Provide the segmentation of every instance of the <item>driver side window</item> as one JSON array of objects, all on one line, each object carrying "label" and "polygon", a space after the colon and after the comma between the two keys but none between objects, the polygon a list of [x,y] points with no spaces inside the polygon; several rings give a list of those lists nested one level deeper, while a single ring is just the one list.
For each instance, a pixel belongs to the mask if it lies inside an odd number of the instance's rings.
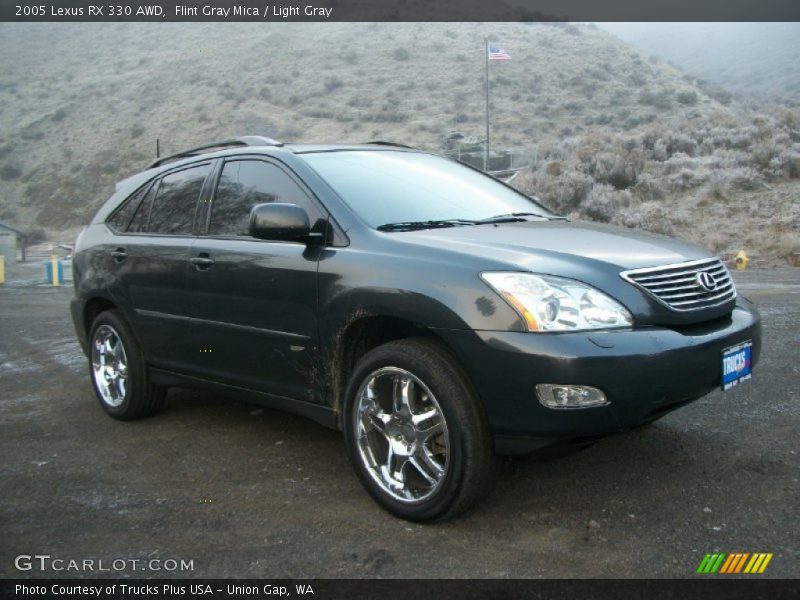
[{"label": "driver side window", "polygon": [[249,217],[252,207],[258,204],[274,202],[297,204],[306,210],[312,223],[320,216],[319,212],[302,189],[281,169],[273,164],[258,160],[236,160],[226,162],[219,180],[211,210],[209,236],[249,236]]}]

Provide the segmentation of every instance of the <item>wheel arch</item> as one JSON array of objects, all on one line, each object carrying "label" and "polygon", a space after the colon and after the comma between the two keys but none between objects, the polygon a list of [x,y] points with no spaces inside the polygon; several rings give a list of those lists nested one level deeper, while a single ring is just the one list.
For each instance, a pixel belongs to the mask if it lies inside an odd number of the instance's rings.
[{"label": "wheel arch", "polygon": [[329,379],[328,383],[331,394],[331,402],[341,428],[343,398],[350,375],[361,358],[371,350],[388,342],[415,337],[425,337],[433,339],[445,347],[460,365],[457,355],[445,340],[434,329],[407,318],[384,314],[374,314],[362,310],[354,313],[333,341],[332,348],[327,360],[329,372]]},{"label": "wheel arch", "polygon": [[116,305],[106,297],[96,296],[86,301],[83,307],[82,313],[84,326],[84,332],[85,338],[88,342],[92,324],[99,314],[108,310],[118,309]]}]

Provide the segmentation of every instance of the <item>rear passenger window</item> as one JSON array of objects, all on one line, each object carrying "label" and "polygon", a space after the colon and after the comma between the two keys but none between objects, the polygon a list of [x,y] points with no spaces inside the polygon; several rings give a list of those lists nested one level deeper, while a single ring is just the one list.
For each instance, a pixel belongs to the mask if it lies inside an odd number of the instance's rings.
[{"label": "rear passenger window", "polygon": [[158,187],[147,227],[148,232],[171,234],[191,234],[196,205],[205,179],[211,167],[207,164],[171,173],[163,177]]},{"label": "rear passenger window", "polygon": [[249,236],[249,217],[252,207],[258,204],[276,202],[297,204],[307,210],[312,224],[320,216],[319,212],[299,185],[285,172],[277,166],[263,161],[253,160],[240,160],[226,162],[220,177],[212,207],[209,234],[221,236]]},{"label": "rear passenger window", "polygon": [[140,202],[147,192],[150,186],[149,184],[142,187],[126,199],[123,203],[107,221],[107,225],[116,232],[125,232],[135,211],[138,207]]}]

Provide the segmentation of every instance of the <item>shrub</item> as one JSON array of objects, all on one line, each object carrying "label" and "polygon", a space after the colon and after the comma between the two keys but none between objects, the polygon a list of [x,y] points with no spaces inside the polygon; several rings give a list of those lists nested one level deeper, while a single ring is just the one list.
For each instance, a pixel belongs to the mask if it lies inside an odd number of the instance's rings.
[{"label": "shrub", "polygon": [[669,156],[670,155],[681,153],[692,157],[695,153],[697,144],[696,144],[695,140],[685,133],[677,131],[673,131],[668,134],[666,138],[666,150]]},{"label": "shrub", "polygon": [[547,170],[543,171],[529,172],[516,178],[515,185],[522,190],[539,197],[549,206],[558,212],[568,213],[576,209],[586,197],[592,187],[593,182],[591,177],[575,170],[565,171],[556,176],[548,174]]},{"label": "shrub", "polygon": [[636,184],[632,187],[632,192],[639,200],[644,201],[660,200],[664,197],[665,193],[663,185],[657,178],[650,174],[645,173],[638,176]]},{"label": "shrub", "polygon": [[312,118],[323,119],[330,119],[334,117],[334,115],[332,111],[321,108],[317,108],[304,111],[303,112],[304,115]]},{"label": "shrub", "polygon": [[344,84],[344,81],[340,78],[336,76],[332,76],[326,78],[324,82],[324,87],[326,92],[332,92],[337,89],[341,88]]},{"label": "shrub", "polygon": [[606,223],[611,221],[614,216],[623,208],[631,205],[633,199],[631,194],[628,190],[622,191],[618,190],[611,186],[606,184],[595,184],[579,207],[580,214],[592,220]]},{"label": "shrub", "polygon": [[716,101],[724,105],[728,105],[732,102],[733,95],[731,92],[721,87],[714,85],[702,80],[698,80],[698,85],[703,92]]},{"label": "shrub", "polygon": [[640,167],[633,155],[622,153],[618,151],[607,151],[594,154],[589,167],[589,172],[597,182],[608,184],[619,190],[632,187],[636,183],[637,172]]},{"label": "shrub", "polygon": [[348,106],[359,108],[367,108],[373,105],[373,100],[371,97],[364,95],[357,95],[352,97],[347,101]]},{"label": "shrub", "polygon": [[22,173],[21,169],[17,166],[13,164],[4,164],[0,169],[0,179],[7,181],[13,180],[19,178]]},{"label": "shrub", "polygon": [[649,105],[662,110],[668,110],[672,105],[672,92],[664,88],[657,90],[653,90],[647,89],[640,92],[638,100],[640,104]]},{"label": "shrub", "polygon": [[396,104],[388,103],[382,106],[380,110],[372,114],[367,120],[375,122],[400,123],[408,119],[408,114],[400,110]]},{"label": "shrub", "polygon": [[612,218],[612,223],[631,228],[635,228],[666,235],[674,235],[674,223],[679,220],[674,218],[668,210],[658,204],[652,203],[643,203],[640,206],[622,210]]},{"label": "shrub", "polygon": [[762,175],[754,169],[745,167],[740,167],[726,173],[727,180],[730,187],[741,190],[752,191],[764,188],[766,184]]},{"label": "shrub", "polygon": [[22,130],[20,135],[24,139],[33,141],[37,141],[43,139],[45,135],[44,132],[32,126],[29,126]]},{"label": "shrub", "polygon": [[698,96],[696,92],[692,91],[684,91],[677,94],[676,97],[677,101],[682,104],[691,106],[696,104],[698,100]]},{"label": "shrub", "polygon": [[399,47],[394,50],[393,55],[394,59],[400,61],[405,61],[409,60],[410,56],[409,51],[403,47]]},{"label": "shrub", "polygon": [[688,190],[704,184],[707,180],[707,175],[701,171],[702,172],[697,172],[689,168],[685,168],[674,174],[668,179],[670,189],[676,192]]},{"label": "shrub", "polygon": [[757,144],[753,147],[751,155],[753,164],[758,168],[762,170],[768,169],[772,160],[778,156],[779,150],[774,143],[770,141]]},{"label": "shrub", "polygon": [[285,140],[296,140],[303,135],[303,130],[295,125],[291,124],[282,128],[279,133],[279,138]]},{"label": "shrub", "polygon": [[728,196],[729,182],[727,178],[721,174],[713,174],[698,195],[697,202],[698,206],[704,206],[712,203],[728,201]]},{"label": "shrub", "polygon": [[793,178],[800,178],[800,150],[790,149],[786,149],[775,159],[777,162],[777,166],[782,176],[788,179]]}]

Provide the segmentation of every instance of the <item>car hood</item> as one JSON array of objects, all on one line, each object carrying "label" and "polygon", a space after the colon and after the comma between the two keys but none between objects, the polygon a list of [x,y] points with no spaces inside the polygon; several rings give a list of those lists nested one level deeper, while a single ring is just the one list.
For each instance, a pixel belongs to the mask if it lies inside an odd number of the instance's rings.
[{"label": "car hood", "polygon": [[406,241],[433,246],[439,249],[475,255],[489,261],[515,265],[536,270],[544,258],[560,262],[576,262],[597,261],[620,270],[663,265],[707,258],[714,256],[701,248],[673,238],[625,228],[586,222],[559,221],[536,221],[457,227],[403,233]]}]

